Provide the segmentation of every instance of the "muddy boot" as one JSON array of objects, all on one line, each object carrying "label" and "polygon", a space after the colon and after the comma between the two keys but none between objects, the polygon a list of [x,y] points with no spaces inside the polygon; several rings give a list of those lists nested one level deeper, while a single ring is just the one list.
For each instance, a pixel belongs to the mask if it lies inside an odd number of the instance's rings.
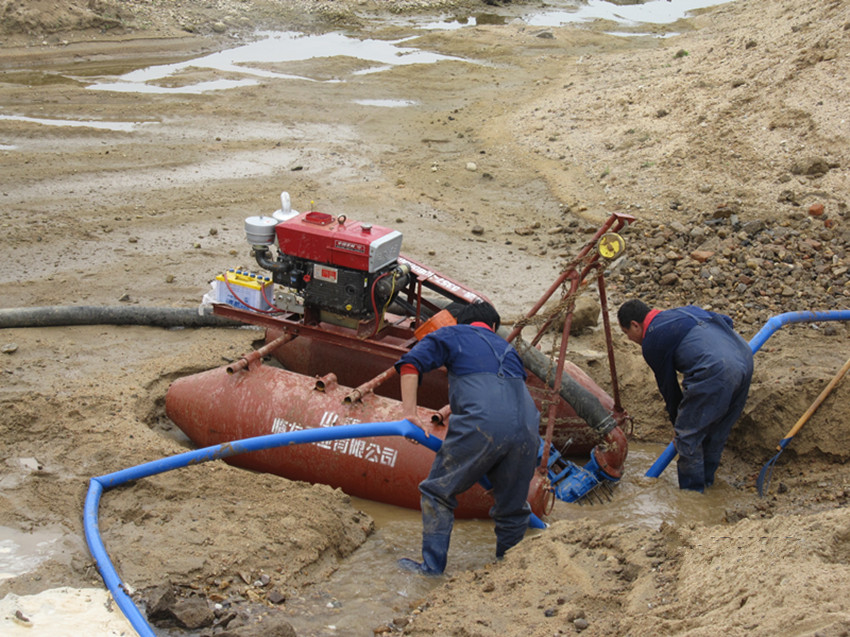
[{"label": "muddy boot", "polygon": [[418,562],[408,558],[403,558],[398,561],[399,566],[404,569],[412,572],[431,576],[440,575],[444,572],[447,561],[447,554],[449,546],[450,535],[438,534],[423,534],[422,552],[423,562]]},{"label": "muddy boot", "polygon": [[677,463],[678,484],[680,489],[696,491],[703,493],[706,486],[705,481],[704,466],[702,457],[695,459],[684,457],[680,454]]}]

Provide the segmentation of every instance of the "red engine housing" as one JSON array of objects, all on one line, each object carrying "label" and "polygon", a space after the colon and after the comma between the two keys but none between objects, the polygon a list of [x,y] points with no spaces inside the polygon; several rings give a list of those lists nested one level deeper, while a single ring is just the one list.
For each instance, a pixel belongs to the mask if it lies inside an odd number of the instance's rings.
[{"label": "red engine housing", "polygon": [[[402,243],[402,234],[398,231],[383,227],[355,221],[347,222],[345,216],[334,217],[326,213],[310,211],[278,224],[275,229],[280,250],[284,254],[313,262],[373,273],[397,261]],[[314,268],[314,276],[321,276],[321,271]]]}]

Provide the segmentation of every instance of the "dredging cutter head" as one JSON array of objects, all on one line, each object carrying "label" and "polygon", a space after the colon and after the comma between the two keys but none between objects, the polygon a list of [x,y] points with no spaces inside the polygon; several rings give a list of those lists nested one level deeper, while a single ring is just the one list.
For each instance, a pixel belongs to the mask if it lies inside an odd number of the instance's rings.
[{"label": "dredging cutter head", "polygon": [[620,481],[623,454],[627,447],[625,434],[618,426],[605,435],[604,440],[591,451],[591,459],[582,467],[565,459],[554,449],[550,450],[548,476],[556,497],[562,501],[581,504],[610,501],[613,495],[613,487]]}]

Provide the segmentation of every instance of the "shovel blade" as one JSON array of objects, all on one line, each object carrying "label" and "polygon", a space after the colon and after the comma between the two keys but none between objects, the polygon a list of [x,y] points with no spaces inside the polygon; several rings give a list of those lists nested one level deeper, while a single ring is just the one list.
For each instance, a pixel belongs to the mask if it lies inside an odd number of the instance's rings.
[{"label": "shovel blade", "polygon": [[777,454],[770,459],[762,468],[756,481],[756,484],[759,497],[764,497],[764,493],[766,492],[769,485],[773,466],[782,452],[781,449]]}]

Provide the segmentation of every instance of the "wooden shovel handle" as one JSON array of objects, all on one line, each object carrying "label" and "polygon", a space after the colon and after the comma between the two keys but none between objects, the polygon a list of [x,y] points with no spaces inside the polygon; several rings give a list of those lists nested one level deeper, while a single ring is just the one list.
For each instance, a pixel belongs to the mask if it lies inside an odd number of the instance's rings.
[{"label": "wooden shovel handle", "polygon": [[[850,368],[850,359],[848,359],[839,371],[817,398],[790,430],[783,440],[787,440],[793,437],[818,408]],[[777,450],[781,451],[783,447],[781,444],[777,446]]]}]

